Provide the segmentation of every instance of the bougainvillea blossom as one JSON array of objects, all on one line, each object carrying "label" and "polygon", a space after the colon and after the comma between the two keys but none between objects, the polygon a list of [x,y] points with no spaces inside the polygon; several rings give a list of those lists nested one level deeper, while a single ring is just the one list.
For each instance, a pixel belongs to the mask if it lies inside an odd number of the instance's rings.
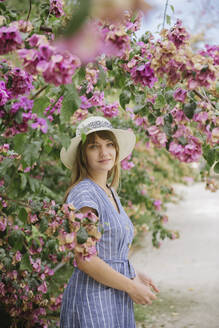
[{"label": "bougainvillea blossom", "polygon": [[50,14],[52,14],[56,16],[57,17],[59,17],[63,15],[64,14],[63,7],[63,0],[50,0]]},{"label": "bougainvillea blossom", "polygon": [[19,48],[22,44],[22,40],[20,32],[19,32],[15,26],[10,26],[8,27],[4,26],[0,28],[0,45],[1,43],[0,51],[0,55],[6,54]]}]

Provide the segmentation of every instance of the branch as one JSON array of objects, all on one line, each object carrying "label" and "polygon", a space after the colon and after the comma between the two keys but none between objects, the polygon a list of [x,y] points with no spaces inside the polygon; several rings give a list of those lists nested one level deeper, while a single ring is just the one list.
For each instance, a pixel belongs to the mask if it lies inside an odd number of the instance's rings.
[{"label": "branch", "polygon": [[27,22],[29,19],[32,7],[32,0],[29,0],[29,9],[28,14],[26,20]]},{"label": "branch", "polygon": [[166,14],[168,5],[168,0],[166,0],[164,12],[163,20],[162,29],[164,29],[165,25]]},{"label": "branch", "polygon": [[54,273],[63,267],[66,263],[62,262],[60,263],[53,269]]},{"label": "branch", "polygon": [[204,96],[197,91],[198,90],[193,90],[196,95],[201,99],[208,102],[211,106],[212,104],[212,108],[213,106],[216,110],[216,107],[210,100],[207,96]]},{"label": "branch", "polygon": [[38,95],[48,87],[48,85],[43,86],[37,93],[36,91],[36,95],[35,93],[30,99],[32,100],[35,99]]},{"label": "branch", "polygon": [[40,31],[49,32],[53,33],[52,32],[52,29],[49,27],[41,25],[40,27]]}]

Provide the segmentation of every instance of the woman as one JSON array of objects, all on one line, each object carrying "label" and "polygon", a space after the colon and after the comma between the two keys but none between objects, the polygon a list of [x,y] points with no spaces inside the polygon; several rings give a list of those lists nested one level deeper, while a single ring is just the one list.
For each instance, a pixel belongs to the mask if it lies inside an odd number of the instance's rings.
[{"label": "woman", "polygon": [[[92,257],[90,261],[83,261],[76,255],[77,267],[74,272],[63,295],[60,324],[60,328],[134,328],[135,324],[133,308],[133,302],[140,304],[150,304],[156,297],[152,290],[158,292],[157,288],[146,275],[135,273],[134,269],[128,259],[128,253],[133,237],[133,225],[125,212],[115,191],[119,181],[119,162],[130,154],[135,144],[135,136],[132,131],[112,128],[111,123],[103,117],[94,116],[87,119],[78,125],[76,136],[72,140],[68,150],[61,149],[61,159],[65,166],[72,170],[72,185],[67,192],[67,203],[72,203],[76,209],[85,212],[92,210],[98,215],[100,223],[104,231],[100,240],[96,245],[98,255]],[[82,140],[83,133],[87,136],[84,144]],[[111,184],[107,184],[110,178]]]}]

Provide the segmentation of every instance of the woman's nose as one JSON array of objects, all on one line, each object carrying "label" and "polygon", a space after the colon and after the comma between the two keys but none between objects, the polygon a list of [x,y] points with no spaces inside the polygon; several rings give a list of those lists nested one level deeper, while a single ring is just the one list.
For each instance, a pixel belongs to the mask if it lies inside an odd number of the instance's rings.
[{"label": "woman's nose", "polygon": [[100,155],[102,156],[106,156],[107,154],[107,148],[105,146],[101,146],[100,149]]}]

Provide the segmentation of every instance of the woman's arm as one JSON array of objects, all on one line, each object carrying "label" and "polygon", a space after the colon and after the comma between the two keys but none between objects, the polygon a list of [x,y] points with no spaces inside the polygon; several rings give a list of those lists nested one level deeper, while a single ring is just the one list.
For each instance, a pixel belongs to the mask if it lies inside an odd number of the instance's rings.
[{"label": "woman's arm", "polygon": [[[97,256],[92,256],[89,261],[83,260],[76,254],[75,257],[79,270],[81,270],[100,283],[113,288],[123,291],[127,292],[134,302],[138,304],[145,304],[149,303],[150,304],[152,300],[156,298],[155,294],[153,294],[150,288],[144,284],[139,281],[136,281],[128,278],[124,275],[120,273],[115,270],[109,265]],[[91,209],[86,207],[80,210],[85,213]]]},{"label": "woman's arm", "polygon": [[150,304],[152,300],[156,298],[155,294],[151,290],[149,287],[138,281],[133,280],[128,278],[115,270],[105,262],[97,256],[92,256],[89,261],[83,260],[76,256],[76,261],[79,269],[87,274],[100,283],[113,288],[123,291],[127,292],[134,302],[138,304]]}]

